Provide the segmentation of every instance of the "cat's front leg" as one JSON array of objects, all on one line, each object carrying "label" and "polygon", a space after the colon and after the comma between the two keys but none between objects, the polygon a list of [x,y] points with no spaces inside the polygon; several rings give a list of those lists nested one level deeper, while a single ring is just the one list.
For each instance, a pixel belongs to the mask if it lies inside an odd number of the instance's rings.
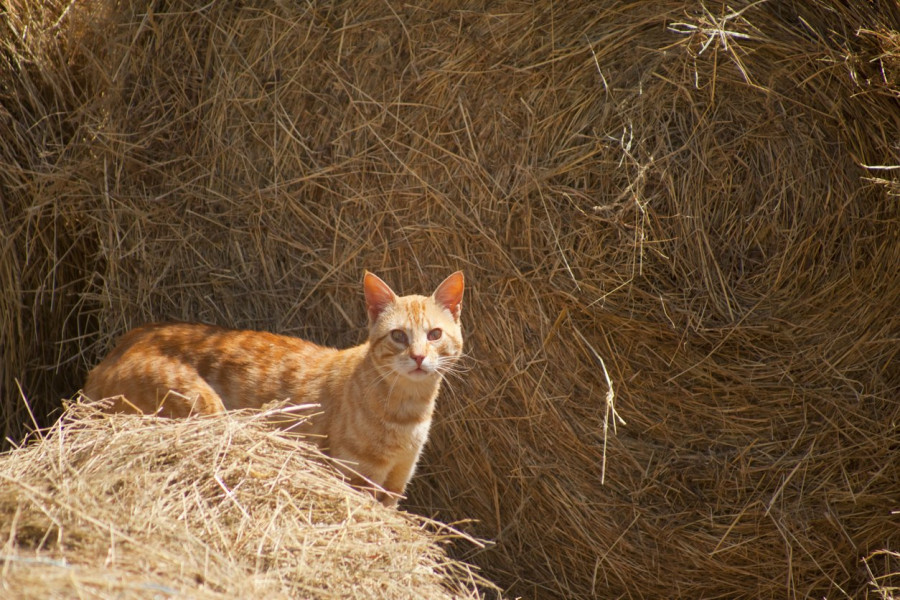
[{"label": "cat's front leg", "polygon": [[381,503],[389,507],[395,507],[404,493],[406,486],[413,475],[418,458],[419,452],[402,455],[388,472],[381,487],[389,493],[383,493],[378,496],[376,496]]},{"label": "cat's front leg", "polygon": [[375,495],[376,500],[378,501],[386,507],[391,508],[395,508],[398,504],[400,499],[400,495],[396,493],[392,493],[379,491]]},{"label": "cat's front leg", "polygon": [[349,452],[333,449],[328,453],[331,457],[348,484],[361,491],[368,491],[378,501],[387,506],[396,506],[398,498],[394,498],[392,503],[390,502],[391,496],[377,489],[377,487],[386,488],[384,483],[389,475],[389,466],[383,461],[374,461],[361,459]]}]

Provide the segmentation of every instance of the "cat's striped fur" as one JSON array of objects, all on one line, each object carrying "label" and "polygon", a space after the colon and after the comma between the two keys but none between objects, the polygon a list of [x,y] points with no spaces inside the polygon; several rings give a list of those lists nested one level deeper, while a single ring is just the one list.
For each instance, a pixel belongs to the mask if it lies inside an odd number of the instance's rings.
[{"label": "cat's striped fur", "polygon": [[328,455],[349,465],[347,474],[355,484],[363,484],[357,473],[391,493],[377,495],[386,505],[394,505],[406,487],[427,438],[442,377],[455,366],[463,345],[460,317],[464,285],[462,272],[454,273],[442,282],[431,296],[397,296],[385,282],[367,271],[363,284],[369,322],[369,338],[364,344],[344,350],[323,347],[301,339],[264,332],[232,330],[205,324],[163,323],[146,325],[128,332],[109,355],[89,373],[83,392],[89,399],[111,399],[111,410],[179,417],[244,408],[258,408],[270,402],[289,399],[292,404],[318,404],[313,416],[302,426]]}]

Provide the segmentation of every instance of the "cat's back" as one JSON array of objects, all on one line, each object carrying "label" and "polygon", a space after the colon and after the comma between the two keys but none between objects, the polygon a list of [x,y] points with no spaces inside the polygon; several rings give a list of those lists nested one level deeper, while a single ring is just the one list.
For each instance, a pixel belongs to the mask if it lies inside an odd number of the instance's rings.
[{"label": "cat's back", "polygon": [[168,322],[143,325],[126,333],[107,357],[90,372],[83,391],[92,400],[124,395],[126,401],[115,404],[114,410],[157,412],[168,394],[162,414],[170,416],[216,413],[226,409],[257,407],[266,402],[288,397],[301,381],[315,377],[322,363],[337,351],[298,338],[259,331],[230,329],[209,324]]}]

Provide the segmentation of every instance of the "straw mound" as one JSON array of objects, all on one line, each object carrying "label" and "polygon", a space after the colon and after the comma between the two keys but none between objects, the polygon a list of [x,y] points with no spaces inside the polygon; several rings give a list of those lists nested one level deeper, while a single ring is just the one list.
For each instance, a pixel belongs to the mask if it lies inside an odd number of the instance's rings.
[{"label": "straw mound", "polygon": [[465,268],[469,371],[443,392],[431,442],[406,506],[449,521],[475,517],[474,533],[498,543],[470,557],[513,594],[531,597],[703,597],[756,598],[863,596],[890,568],[886,560],[861,561],[875,551],[897,551],[900,477],[900,344],[900,202],[900,155],[900,14],[891,2],[504,2],[474,9],[451,2],[212,3],[155,2],[150,11],[101,1],[13,4],[4,30],[0,150],[4,246],[0,275],[6,435],[19,436],[28,418],[15,391],[18,378],[43,424],[123,330],[152,319],[183,319],[276,330],[339,346],[360,341],[364,321],[359,280],[367,267],[405,293],[428,291],[453,269]]},{"label": "straw mound", "polygon": [[84,404],[69,411],[46,436],[28,446],[0,456],[0,539],[7,540],[1,554],[0,589],[19,598],[79,597],[120,598],[185,596],[201,598],[372,598],[431,598],[480,597],[468,565],[448,559],[440,545],[452,536],[449,530],[402,512],[384,509],[370,498],[343,485],[324,464],[317,462],[311,446],[273,434],[257,416],[241,414],[179,421],[99,414]]}]

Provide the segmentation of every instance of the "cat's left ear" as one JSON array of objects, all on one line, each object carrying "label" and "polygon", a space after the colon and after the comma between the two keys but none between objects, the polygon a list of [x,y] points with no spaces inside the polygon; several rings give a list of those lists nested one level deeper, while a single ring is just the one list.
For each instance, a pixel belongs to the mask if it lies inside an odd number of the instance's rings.
[{"label": "cat's left ear", "polygon": [[448,310],[457,322],[461,312],[464,287],[464,277],[462,271],[457,271],[445,279],[437,288],[432,296],[438,305]]},{"label": "cat's left ear", "polygon": [[370,325],[374,323],[382,312],[397,299],[396,295],[390,287],[385,282],[375,275],[370,272],[366,271],[364,277],[364,290],[367,308],[367,312]]}]

